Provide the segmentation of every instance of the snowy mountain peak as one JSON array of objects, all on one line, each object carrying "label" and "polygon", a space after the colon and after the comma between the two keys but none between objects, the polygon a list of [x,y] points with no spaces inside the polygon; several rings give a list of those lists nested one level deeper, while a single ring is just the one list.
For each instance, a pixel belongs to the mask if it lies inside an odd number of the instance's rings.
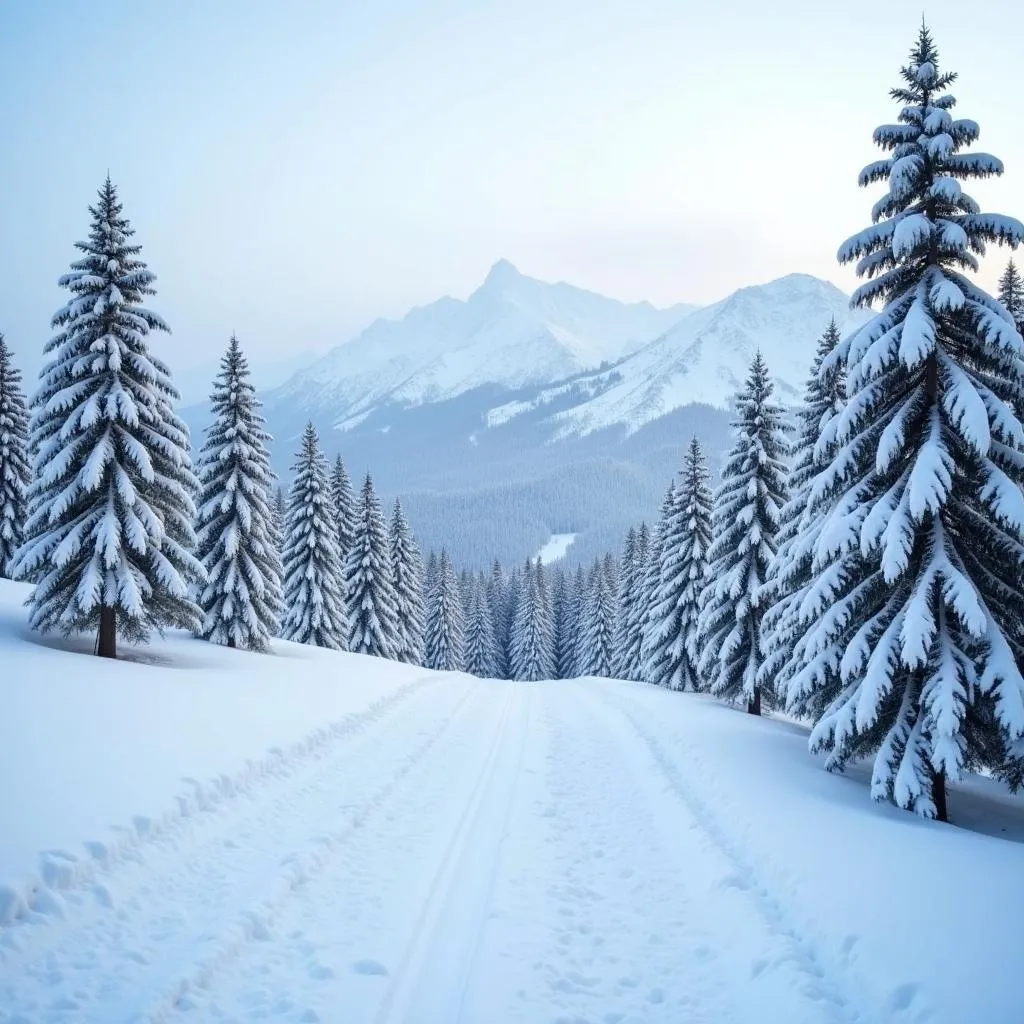
[{"label": "snowy mountain peak", "polygon": [[526,279],[514,265],[508,260],[503,258],[496,261],[489,271],[480,290],[489,292],[502,291],[515,285]]},{"label": "snowy mountain peak", "polygon": [[410,311],[401,321],[378,320],[353,340],[339,346],[267,397],[268,403],[289,402],[301,405],[307,413],[329,413],[338,426],[355,425],[375,407],[386,404],[415,405],[444,401],[487,384],[512,389],[546,384],[625,357],[665,331],[694,307],[681,305],[662,311],[645,302],[628,304],[563,283],[551,284],[523,275],[510,261],[501,258],[492,266],[483,284],[464,301],[448,297]]}]

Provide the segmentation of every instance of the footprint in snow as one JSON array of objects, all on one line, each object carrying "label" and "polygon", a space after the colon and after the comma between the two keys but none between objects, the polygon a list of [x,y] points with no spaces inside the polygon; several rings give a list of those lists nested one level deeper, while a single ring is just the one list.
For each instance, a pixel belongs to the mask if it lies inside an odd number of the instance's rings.
[{"label": "footprint in snow", "polygon": [[388,976],[389,972],[385,966],[378,961],[371,959],[358,960],[352,964],[352,971],[357,974],[366,975],[373,975]]}]

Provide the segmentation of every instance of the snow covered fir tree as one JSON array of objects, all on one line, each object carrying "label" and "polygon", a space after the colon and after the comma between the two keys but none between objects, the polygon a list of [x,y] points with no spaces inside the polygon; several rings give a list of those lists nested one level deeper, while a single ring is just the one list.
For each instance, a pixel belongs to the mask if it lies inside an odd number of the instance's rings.
[{"label": "snow covered fir tree", "polygon": [[353,539],[344,567],[345,591],[349,623],[347,648],[350,652],[392,659],[398,658],[402,641],[395,590],[389,536],[380,503],[376,496],[371,476],[367,473],[355,510]]},{"label": "snow covered fir tree", "polygon": [[189,431],[173,410],[178,396],[167,367],[149,351],[149,333],[169,330],[161,318],[142,304],[154,291],[155,276],[146,265],[113,183],[106,179],[91,210],[88,240],[75,243],[82,256],[58,282],[72,294],[52,319],[56,333],[44,349],[46,360],[31,406],[30,443],[34,465],[24,543],[14,557],[12,574],[36,584],[30,599],[30,623],[35,630],[68,633],[97,630],[97,654],[116,658],[118,634],[130,641],[144,640],[153,628],[176,627],[198,631],[203,620],[191,594],[206,579],[203,567],[193,554],[196,481],[191,464]]},{"label": "snow covered fir tree", "polygon": [[1013,747],[1024,735],[1024,635],[1022,565],[1024,546],[1024,425],[1024,343],[1008,311],[969,278],[989,243],[1019,243],[1024,229],[1017,219],[982,213],[961,182],[1002,174],[1002,164],[994,156],[969,150],[980,134],[975,121],[953,118],[952,74],[941,70],[938,49],[923,26],[893,95],[900,107],[898,123],[879,127],[873,137],[888,155],[861,171],[861,185],[886,182],[886,192],[873,208],[873,224],[841,245],[838,258],[867,279],[853,297],[857,306],[881,305],[877,314],[822,361],[823,373],[846,364],[848,401],[837,422],[837,452],[814,485],[819,494],[836,494],[815,546],[814,565],[819,577],[807,601],[802,667],[789,682],[790,700],[805,701],[838,675],[838,685],[814,725],[810,746],[828,752],[828,767],[839,770],[854,758],[873,757],[871,794],[928,817],[947,818],[946,783],[973,768],[1013,763]]},{"label": "snow covered fir tree", "polygon": [[342,566],[339,558],[336,509],[331,491],[328,467],[314,425],[306,425],[293,469],[294,475],[289,494],[283,557],[283,613],[281,634],[284,639],[332,649],[345,650],[349,635]]},{"label": "snow covered fir tree", "polygon": [[[764,694],[757,676],[765,653],[761,633],[763,585],[773,558],[781,508],[786,499],[786,441],[784,412],[773,398],[774,386],[761,352],[756,353],[745,386],[737,398],[734,443],[722,473],[722,481],[713,499],[713,540],[708,554],[707,583],[702,591],[698,630],[698,667],[704,686],[714,695],[732,701],[743,700],[750,714],[760,715]],[[662,540],[662,560],[668,534]]]},{"label": "snow covered fir tree", "polygon": [[343,565],[354,542],[357,516],[356,501],[352,485],[342,458],[338,454],[331,472],[331,490],[336,520],[338,553]]},{"label": "snow covered fir tree", "polygon": [[498,671],[497,644],[486,587],[481,579],[474,583],[470,603],[470,607],[465,630],[465,671],[482,678],[496,678]]},{"label": "snow covered fir tree", "polygon": [[[835,491],[822,495],[816,483],[822,467],[829,464],[836,452],[836,427],[845,403],[845,378],[841,361],[832,362],[826,370],[822,366],[840,344],[840,335],[834,319],[822,335],[797,417],[796,433],[792,443],[788,500],[782,510],[775,554],[763,591],[764,617],[762,623],[765,657],[758,674],[762,688],[776,690],[792,713],[805,714],[814,712],[796,692],[785,698],[788,681],[801,667],[804,651],[796,645],[805,621],[803,610],[805,600],[817,581],[814,560],[815,545]],[[820,701],[829,688],[817,687],[814,700]]]},{"label": "snow covered fir tree", "polygon": [[1016,266],[1015,261],[1011,258],[999,280],[998,287],[998,296],[1000,301],[1014,321],[1018,333],[1024,334],[1024,280]]},{"label": "snow covered fir tree", "polygon": [[201,488],[197,508],[197,553],[208,578],[198,591],[198,603],[204,615],[198,635],[215,643],[264,651],[277,630],[281,608],[281,570],[276,509],[271,495],[274,482],[267,445],[271,439],[266,430],[245,357],[236,336],[232,335],[213,389],[211,407],[214,420],[208,430],[196,465]]},{"label": "snow covered fir tree", "polygon": [[21,371],[14,364],[13,355],[0,332],[0,577],[8,577],[14,554],[22,543],[26,512],[26,493],[30,480],[30,469],[27,451],[28,427],[28,415],[22,387]]},{"label": "snow covered fir tree", "polygon": [[442,550],[429,590],[425,638],[426,667],[443,671],[461,671],[465,666],[465,625],[458,579],[446,550]]},{"label": "snow covered fir tree", "polygon": [[604,563],[596,560],[591,568],[587,581],[586,597],[582,605],[581,615],[577,630],[576,658],[574,668],[574,676],[611,676],[613,658],[615,601]]},{"label": "snow covered fir tree", "polygon": [[399,500],[395,500],[389,533],[393,585],[396,608],[397,642],[395,656],[397,660],[422,666],[424,660],[424,642],[425,620],[423,571],[421,555]]},{"label": "snow covered fir tree", "polygon": [[682,475],[674,490],[672,507],[662,530],[658,576],[645,627],[649,633],[647,662],[643,667],[643,678],[654,684],[676,690],[701,690],[697,661],[697,644],[699,603],[707,572],[707,561],[712,539],[712,519],[711,496],[703,452],[696,436],[690,442]]},{"label": "snow covered fir tree", "polygon": [[513,620],[509,651],[510,673],[513,680],[532,681],[553,678],[555,674],[554,650],[555,646],[551,608],[547,598],[543,565],[539,558],[535,564],[528,562],[523,575],[523,586]]}]

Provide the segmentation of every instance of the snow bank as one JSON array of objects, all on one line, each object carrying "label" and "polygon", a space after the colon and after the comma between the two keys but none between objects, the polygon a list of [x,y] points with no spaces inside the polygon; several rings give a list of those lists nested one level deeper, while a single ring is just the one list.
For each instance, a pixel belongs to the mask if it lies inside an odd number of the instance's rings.
[{"label": "snow bank", "polygon": [[224,649],[178,634],[139,649],[123,648],[124,660],[110,662],[90,657],[91,639],[42,638],[28,632],[23,602],[30,588],[0,579],[0,822],[0,924],[33,909],[46,912],[59,904],[54,893],[86,883],[98,867],[175,828],[198,811],[237,796],[266,775],[287,772],[333,738],[353,728],[425,674],[409,666],[277,641],[271,656]]}]

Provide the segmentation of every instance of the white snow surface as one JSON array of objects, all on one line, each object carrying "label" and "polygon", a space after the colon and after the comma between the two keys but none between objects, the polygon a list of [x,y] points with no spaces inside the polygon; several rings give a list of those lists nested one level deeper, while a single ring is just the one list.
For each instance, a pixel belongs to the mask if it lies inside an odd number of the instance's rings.
[{"label": "white snow surface", "polygon": [[[575,379],[571,386],[581,399],[552,417],[559,423],[556,439],[582,435],[623,424],[629,434],[655,419],[687,404],[702,403],[727,409],[744,382],[756,350],[761,349],[775,382],[778,399],[785,404],[799,400],[819,340],[833,315],[842,333],[865,320],[867,314],[848,309],[848,297],[832,284],[805,274],[793,274],[770,283],[741,289],[720,302],[688,314],[672,328],[610,369]],[[488,425],[498,424],[562,397],[568,389],[561,385],[541,391],[530,403],[508,404],[490,411]]]},{"label": "white snow surface", "polygon": [[496,384],[509,388],[548,383],[620,359],[666,330],[695,307],[682,304],[660,310],[646,302],[626,304],[564,283],[549,284],[524,276],[506,259],[493,266],[484,283],[465,301],[447,297],[411,311],[401,321],[379,319],[354,339],[341,345],[266,396],[267,406],[295,402],[303,409],[330,409],[336,416],[338,429],[352,429],[377,406],[388,402],[415,405],[449,399],[481,385]]},{"label": "white snow surface", "polygon": [[534,560],[540,558],[545,565],[565,557],[569,549],[577,537],[577,533],[568,533],[564,534],[553,534],[534,556]]},{"label": "white snow surface", "polygon": [[26,906],[0,922],[0,1023],[95,1021],[235,1021],[455,1024],[752,1022],[1002,1024],[1019,1021],[1019,933],[1024,914],[1024,804],[981,779],[952,789],[950,810],[959,827],[938,825],[869,801],[862,773],[830,777],[806,751],[806,730],[787,722],[759,720],[705,698],[608,680],[528,684],[494,682],[277,643],[272,656],[247,655],[174,635],[115,665],[87,657],[84,644],[34,643],[24,632],[23,587],[0,581],[0,771],[0,874]]}]

